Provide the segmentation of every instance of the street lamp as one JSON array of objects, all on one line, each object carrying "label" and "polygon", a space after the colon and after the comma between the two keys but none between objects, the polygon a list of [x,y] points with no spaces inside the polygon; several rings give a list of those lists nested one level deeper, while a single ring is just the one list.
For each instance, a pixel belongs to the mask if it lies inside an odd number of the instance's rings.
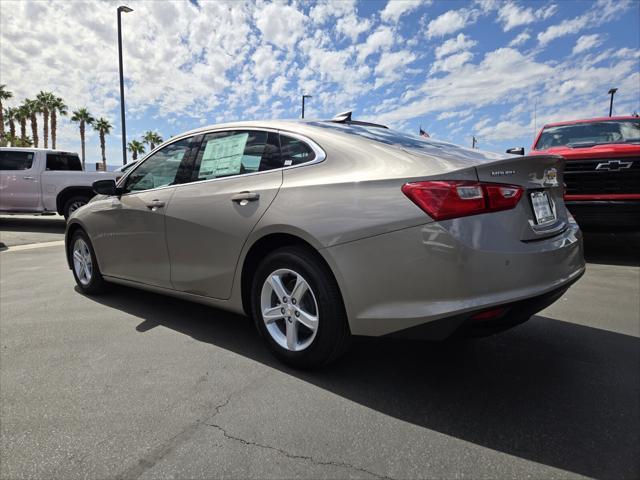
[{"label": "street lamp", "polygon": [[616,88],[611,88],[608,93],[611,97],[610,100],[610,104],[609,117],[613,116],[612,115],[613,102],[614,96],[618,89]]},{"label": "street lamp", "polygon": [[134,11],[130,7],[124,6],[119,6],[117,9],[117,18],[118,40],[119,62],[120,92],[121,119],[122,131],[122,145],[123,165],[127,163],[126,148],[126,135],[125,112],[124,86],[123,71],[122,43],[121,24],[121,16],[122,12],[127,13]]},{"label": "street lamp", "polygon": [[302,114],[301,118],[304,119],[305,111],[305,100],[306,98],[310,98],[313,96],[304,94],[302,96]]}]

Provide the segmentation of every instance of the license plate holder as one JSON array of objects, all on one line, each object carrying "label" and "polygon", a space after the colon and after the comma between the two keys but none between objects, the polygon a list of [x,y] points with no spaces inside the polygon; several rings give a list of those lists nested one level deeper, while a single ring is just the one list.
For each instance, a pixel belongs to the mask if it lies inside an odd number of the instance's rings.
[{"label": "license plate holder", "polygon": [[536,222],[538,225],[542,224],[546,224],[556,220],[555,212],[552,204],[546,191],[535,191],[530,194],[531,201]]}]

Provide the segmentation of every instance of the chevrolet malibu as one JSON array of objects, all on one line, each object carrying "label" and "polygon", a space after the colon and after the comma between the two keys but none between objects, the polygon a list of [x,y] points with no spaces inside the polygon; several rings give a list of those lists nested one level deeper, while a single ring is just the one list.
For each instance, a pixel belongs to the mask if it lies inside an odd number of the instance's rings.
[{"label": "chevrolet malibu", "polygon": [[106,179],[93,184],[98,196],[71,216],[66,233],[67,260],[80,290],[87,294],[101,294],[110,282],[170,295],[251,316],[270,351],[285,362],[303,369],[327,364],[344,352],[352,335],[390,336],[438,339],[461,335],[487,335],[517,325],[558,299],[585,271],[580,230],[563,203],[563,158],[558,156],[501,156],[393,131],[383,126],[354,121],[347,115],[332,121],[268,121],[227,124],[194,130],[163,143],[129,171],[118,183]]}]

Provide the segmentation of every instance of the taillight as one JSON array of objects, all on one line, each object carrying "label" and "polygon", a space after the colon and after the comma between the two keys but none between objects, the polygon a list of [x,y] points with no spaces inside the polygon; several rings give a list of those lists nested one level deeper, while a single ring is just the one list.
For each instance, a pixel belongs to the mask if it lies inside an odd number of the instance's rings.
[{"label": "taillight", "polygon": [[514,208],[522,196],[523,188],[518,186],[467,181],[427,181],[423,182],[409,183],[402,186],[402,192],[420,208],[436,220],[442,220]]}]

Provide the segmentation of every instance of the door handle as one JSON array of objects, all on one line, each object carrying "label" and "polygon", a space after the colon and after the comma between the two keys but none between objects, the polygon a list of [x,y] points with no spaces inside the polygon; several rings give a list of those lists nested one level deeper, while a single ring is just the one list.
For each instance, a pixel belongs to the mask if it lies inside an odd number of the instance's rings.
[{"label": "door handle", "polygon": [[159,208],[161,208],[165,206],[165,202],[164,201],[156,200],[151,201],[151,202],[146,204],[147,208],[154,211]]},{"label": "door handle", "polygon": [[232,201],[240,204],[241,205],[245,205],[249,202],[253,201],[257,201],[260,197],[259,193],[244,191],[246,192],[241,192],[232,196],[231,199]]},{"label": "door handle", "polygon": [[25,180],[34,181],[35,179],[35,177],[33,176],[23,176],[22,178]]}]

